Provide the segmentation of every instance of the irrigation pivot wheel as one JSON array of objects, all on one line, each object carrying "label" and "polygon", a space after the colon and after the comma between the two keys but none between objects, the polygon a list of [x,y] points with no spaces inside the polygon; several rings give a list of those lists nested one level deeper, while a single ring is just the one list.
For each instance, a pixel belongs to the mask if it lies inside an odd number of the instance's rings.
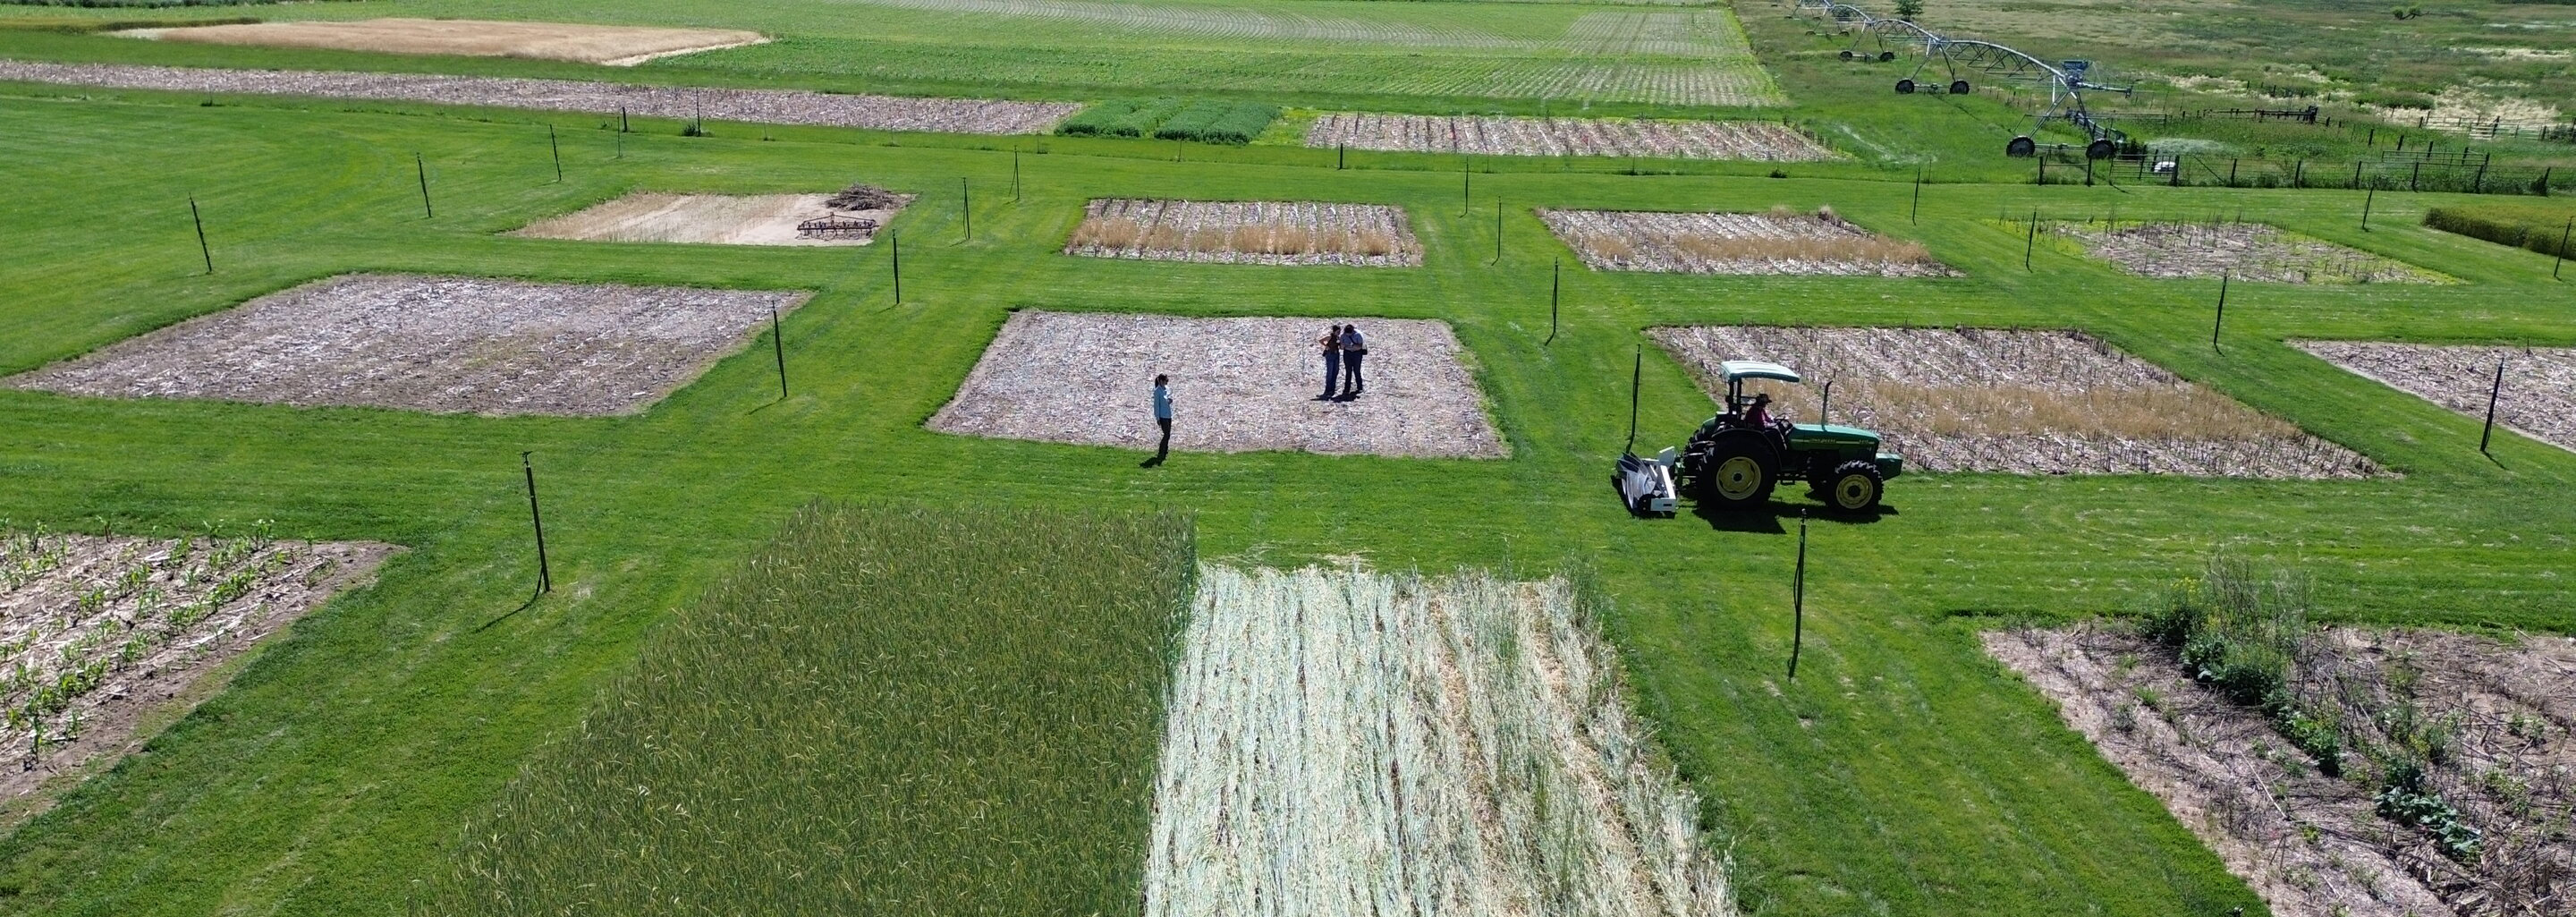
[{"label": "irrigation pivot wheel", "polygon": [[1971,88],[1969,81],[1962,79],[1960,80],[1955,80],[1950,84],[1949,93],[1956,95],[1970,94]]},{"label": "irrigation pivot wheel", "polygon": [[2110,139],[2104,138],[2094,140],[2086,147],[2086,155],[2088,159],[2098,160],[2111,158],[2117,151],[2117,145]]},{"label": "irrigation pivot wheel", "polygon": [[1883,50],[1878,56],[1879,62],[1890,62],[1896,59],[1896,53],[1891,50]]},{"label": "irrigation pivot wheel", "polygon": [[2006,153],[2008,157],[2027,158],[2036,155],[2036,144],[2033,138],[2026,135],[2013,137],[2006,145]]},{"label": "irrigation pivot wheel", "polygon": [[1844,462],[1836,468],[1828,484],[1825,496],[1833,508],[1843,513],[1864,513],[1877,508],[1883,494],[1883,477],[1874,462],[1856,460]]},{"label": "irrigation pivot wheel", "polygon": [[1855,52],[1848,49],[1846,49],[1840,52],[1840,58],[1844,60],[1852,60],[1857,56]]},{"label": "irrigation pivot wheel", "polygon": [[1915,82],[1909,78],[1898,79],[1895,85],[1895,91],[1899,94],[1910,94],[1914,93],[1916,86]]}]

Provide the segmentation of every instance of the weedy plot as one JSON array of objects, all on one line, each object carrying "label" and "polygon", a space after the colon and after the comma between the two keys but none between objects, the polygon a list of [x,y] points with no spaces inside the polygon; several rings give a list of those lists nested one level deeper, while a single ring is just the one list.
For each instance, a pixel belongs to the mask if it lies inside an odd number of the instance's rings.
[{"label": "weedy plot", "polygon": [[355,21],[264,22],[124,30],[113,34],[185,42],[419,54],[522,57],[631,67],[658,58],[762,43],[769,40],[754,31],[590,25],[559,23],[381,18]]},{"label": "weedy plot", "polygon": [[1878,430],[1910,463],[1924,470],[2115,474],[2136,473],[2284,478],[2360,478],[2384,473],[2374,462],[2077,332],[2030,330],[1709,326],[1651,328],[1652,336],[1693,371],[1713,394],[1724,390],[1717,364],[1730,358],[1780,361],[1806,377],[1806,385],[1755,387],[1773,394],[1775,414],[1784,410],[1803,422],[1819,417],[1825,382],[1833,383],[1830,421]]},{"label": "weedy plot", "polygon": [[637,192],[571,213],[531,224],[511,234],[526,237],[597,241],[650,242],[785,246],[846,246],[871,244],[876,232],[803,232],[798,226],[826,217],[868,221],[881,229],[913,199],[913,195],[884,195],[851,208],[840,204],[849,194],[708,195]]},{"label": "weedy plot", "polygon": [[[1012,314],[953,399],[928,420],[929,429],[956,434],[1152,449],[1160,436],[1149,411],[1150,382],[1156,374],[1170,374],[1176,416],[1171,447],[1183,451],[1293,450],[1327,454],[1491,458],[1507,454],[1462,359],[1462,350],[1446,323],[1426,320],[1311,318],[1196,319],[1165,316],[1025,310]],[[1358,323],[1371,351],[1363,365],[1367,391],[1351,401],[1316,400],[1324,389],[1318,340],[1331,325]]]},{"label": "weedy plot", "polygon": [[2044,231],[2075,244],[2131,274],[2166,279],[2231,277],[2235,280],[2286,283],[2444,283],[2452,280],[2438,273],[2362,251],[2292,233],[2264,224],[2212,220],[2208,222],[2146,222],[2042,221]]},{"label": "weedy plot", "polygon": [[[2534,348],[2333,341],[2292,341],[2296,347],[2354,373],[2410,393],[2457,412],[2483,420],[2491,391],[2496,395],[2496,423],[2541,441],[2576,451],[2576,348]],[[2495,374],[2500,363],[2507,369],[2501,388],[2497,389]]]},{"label": "weedy plot", "polygon": [[1477,572],[1439,579],[1311,569],[1290,573],[1205,566],[1173,689],[1144,888],[1146,917],[1192,917],[1213,914],[1363,917],[1380,913],[1720,916],[1733,913],[1725,867],[1697,834],[1699,804],[1652,745],[1649,730],[1630,712],[1611,647],[1596,632],[1595,609],[1562,580],[1512,584]]},{"label": "weedy plot", "polygon": [[752,331],[804,303],[810,293],[538,283],[485,278],[354,274],[313,282],[165,328],[5,380],[13,387],[104,397],[203,398],[276,404],[365,406],[501,416],[531,414],[594,416],[638,411],[692,380],[721,357],[747,343]]},{"label": "weedy plot", "polygon": [[0,826],[34,816],[62,786],[54,778],[92,773],[149,737],[137,734],[144,719],[181,713],[207,694],[206,673],[325,602],[334,593],[362,582],[398,548],[381,544],[278,541],[263,522],[233,534],[217,530],[175,539],[96,536],[35,530],[0,531],[0,714],[0,755],[15,766],[0,767]]},{"label": "weedy plot", "polygon": [[209,69],[107,64],[72,64],[0,60],[0,80],[136,89],[389,100],[681,119],[691,118],[884,130],[985,134],[1044,134],[1081,105],[1068,103],[850,95],[804,91],[655,86],[581,81],[386,73]]},{"label": "weedy plot", "polygon": [[1386,205],[1303,202],[1212,202],[1096,198],[1087,205],[1085,216],[1068,241],[1063,253],[1096,257],[1285,265],[1421,266],[1422,252],[1402,208]]},{"label": "weedy plot", "polygon": [[1812,138],[1782,125],[1758,122],[1669,121],[1478,116],[1437,116],[1370,113],[1327,113],[1314,120],[1304,140],[1309,147],[1523,156],[1603,156],[1762,161],[1817,161],[1841,158]]},{"label": "weedy plot", "polygon": [[1931,257],[1919,243],[1880,236],[1844,220],[1828,208],[1813,214],[1796,214],[1783,207],[1764,213],[1685,213],[1540,209],[1537,215],[1588,266],[1596,270],[1634,270],[1733,275],[1854,275],[1900,277],[1947,277],[1959,274]]},{"label": "weedy plot", "polygon": [[2262,609],[2281,600],[2273,585],[2221,581],[2201,590],[2229,589],[2246,598],[2206,607],[2203,623],[2160,639],[2127,626],[2105,624],[1987,633],[1986,648],[2057,703],[2064,720],[2173,813],[2285,917],[2359,917],[2564,913],[2576,903],[2576,852],[2563,833],[2576,804],[2576,696],[2576,643],[2564,637],[2525,635],[2515,645],[2452,632],[2306,628],[2303,611]]},{"label": "weedy plot", "polygon": [[455,835],[451,864],[424,882],[417,914],[500,916],[578,913],[851,914],[1116,914],[1137,907],[1168,679],[1189,603],[1195,551],[1185,516],[1023,510],[962,512],[827,505],[805,508],[743,566],[648,635],[629,673],[605,689],[578,726],[533,754],[494,807]]}]

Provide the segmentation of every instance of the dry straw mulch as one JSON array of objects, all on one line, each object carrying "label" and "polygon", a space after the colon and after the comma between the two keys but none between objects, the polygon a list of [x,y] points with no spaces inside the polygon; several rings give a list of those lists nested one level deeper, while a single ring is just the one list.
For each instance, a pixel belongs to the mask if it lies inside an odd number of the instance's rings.
[{"label": "dry straw mulch", "polygon": [[[2429,345],[2379,342],[2295,341],[2293,345],[2340,367],[2483,421],[2491,391],[2496,397],[2496,423],[2558,447],[2576,450],[2576,348],[2547,348]],[[2498,390],[2495,373],[2501,363],[2506,373]]]},{"label": "dry straw mulch", "polygon": [[1420,266],[1423,253],[1403,208],[1388,205],[1305,202],[1210,202],[1171,200],[1096,199],[1087,204],[1085,217],[1068,240],[1064,253],[1096,257],[1286,265]]},{"label": "dry straw mulch", "polygon": [[600,416],[637,411],[693,380],[717,359],[747,343],[752,332],[803,303],[810,293],[540,283],[486,278],[355,274],[310,283],[158,330],[5,381],[13,387],[104,397],[200,398],[306,406],[345,405],[504,415]]},{"label": "dry straw mulch", "polygon": [[1550,915],[1554,917],[1718,917],[1732,913],[1726,867],[1698,834],[1699,807],[1630,710],[1613,650],[1598,633],[1594,614],[1563,580],[1514,584],[1476,572],[1435,579],[1310,568],[1292,573],[1205,566],[1174,680],[1144,886],[1145,916],[1373,917],[1385,914]]},{"label": "dry straw mulch", "polygon": [[227,93],[402,101],[591,113],[614,117],[622,112],[641,117],[814,125],[896,131],[995,134],[1044,134],[1082,106],[1070,103],[846,95],[796,90],[765,90],[656,86],[580,81],[419,74],[188,68],[111,64],[75,64],[0,60],[0,80],[197,93]]},{"label": "dry straw mulch", "polygon": [[[1153,449],[1160,436],[1150,410],[1151,381],[1156,374],[1170,374],[1176,417],[1174,451],[1229,452],[1271,450],[1423,457],[1495,458],[1507,454],[1449,328],[1442,321],[1320,318],[1186,318],[1169,316],[1027,310],[1012,314],[954,397],[928,421],[929,429],[958,434]],[[1340,322],[1358,324],[1368,341],[1365,393],[1349,401],[1315,401],[1324,390],[1318,338]]]},{"label": "dry straw mulch", "polygon": [[221,685],[208,674],[346,588],[366,581],[381,562],[401,549],[382,544],[279,541],[266,536],[264,525],[236,533],[163,539],[21,531],[0,533],[0,706],[9,712],[0,726],[0,745],[10,766],[0,767],[0,828],[32,816],[65,788],[54,778],[90,773],[151,737],[137,732],[144,720],[183,711]]},{"label": "dry straw mulch", "polygon": [[1805,385],[1755,384],[1754,389],[1773,393],[1775,409],[1805,423],[1817,418],[1825,382],[1832,381],[1832,422],[1874,429],[1914,467],[1927,471],[1986,471],[2022,473],[2137,473],[2280,478],[2360,478],[2385,473],[2368,459],[2076,332],[1963,328],[1805,328],[1754,326],[1655,327],[1652,337],[1694,371],[1712,395],[1724,392],[1718,363],[1732,358],[1781,362],[1805,376]]},{"label": "dry straw mulch", "polygon": [[879,204],[876,208],[848,208],[830,203],[837,195],[809,194],[741,195],[676,194],[637,192],[574,212],[533,223],[512,234],[525,237],[596,241],[650,242],[782,246],[850,246],[871,244],[873,236],[857,238],[814,238],[801,235],[796,227],[802,222],[830,215],[874,220],[882,229],[912,198],[908,195],[895,195],[891,201],[873,198],[854,202]]},{"label": "dry straw mulch", "polygon": [[1596,270],[1630,270],[1733,275],[1844,275],[1900,277],[1947,277],[1959,274],[1931,257],[1919,243],[1880,236],[1844,220],[1828,208],[1808,215],[1777,208],[1767,213],[1693,213],[1540,209],[1539,218],[1590,267]]},{"label": "dry straw mulch", "polygon": [[2565,914],[2576,907],[2576,851],[2566,833],[2576,806],[2576,693],[2576,642],[2559,636],[2524,636],[2517,645],[2456,633],[2329,628],[2312,637],[2296,676],[2301,696],[2325,697],[2346,736],[2440,744],[2426,783],[2482,833],[2480,855],[2466,862],[2446,857],[2422,830],[2381,816],[2375,798],[2380,764],[2348,748],[2342,776],[2328,776],[2268,723],[2263,713],[2195,682],[2172,650],[2119,626],[2092,625],[1987,633],[1986,648],[2058,704],[2062,718],[2202,839],[2282,917],[2410,917]]},{"label": "dry straw mulch", "polygon": [[1833,160],[1841,157],[1808,136],[1782,125],[1760,122],[1664,121],[1650,120],[1329,113],[1316,118],[1304,139],[1307,147],[1524,156],[1599,156],[1791,162]]},{"label": "dry straw mulch", "polygon": [[354,21],[295,21],[137,29],[116,34],[183,42],[400,53],[514,57],[631,66],[662,57],[758,44],[769,40],[758,33],[731,29],[675,28],[449,19],[380,18]]},{"label": "dry straw mulch", "polygon": [[2265,224],[2213,220],[2209,222],[2105,222],[2043,222],[2046,231],[2071,240],[2131,274],[2166,279],[2231,277],[2235,280],[2286,283],[2446,283],[2451,279],[2438,273],[2359,250],[2299,235]]}]

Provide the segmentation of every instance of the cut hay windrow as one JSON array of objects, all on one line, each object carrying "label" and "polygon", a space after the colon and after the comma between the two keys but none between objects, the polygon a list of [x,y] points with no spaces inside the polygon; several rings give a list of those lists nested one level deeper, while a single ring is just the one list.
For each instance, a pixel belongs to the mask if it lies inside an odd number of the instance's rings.
[{"label": "cut hay windrow", "polygon": [[1205,566],[1172,695],[1144,891],[1145,917],[1367,917],[1394,914],[1709,917],[1732,914],[1726,869],[1699,836],[1699,803],[1663,760],[1626,704],[1617,662],[1596,629],[1596,608],[1562,580],[1515,584],[1475,572],[1433,579],[1308,568],[1294,573]]}]

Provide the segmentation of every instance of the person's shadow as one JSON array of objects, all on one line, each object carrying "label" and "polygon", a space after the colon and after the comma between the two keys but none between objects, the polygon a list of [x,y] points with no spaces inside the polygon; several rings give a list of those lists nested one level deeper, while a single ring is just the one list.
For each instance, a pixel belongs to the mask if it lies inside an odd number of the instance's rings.
[{"label": "person's shadow", "polygon": [[1144,468],[1155,468],[1161,466],[1167,457],[1159,454],[1148,458],[1141,462],[1139,467]]}]

